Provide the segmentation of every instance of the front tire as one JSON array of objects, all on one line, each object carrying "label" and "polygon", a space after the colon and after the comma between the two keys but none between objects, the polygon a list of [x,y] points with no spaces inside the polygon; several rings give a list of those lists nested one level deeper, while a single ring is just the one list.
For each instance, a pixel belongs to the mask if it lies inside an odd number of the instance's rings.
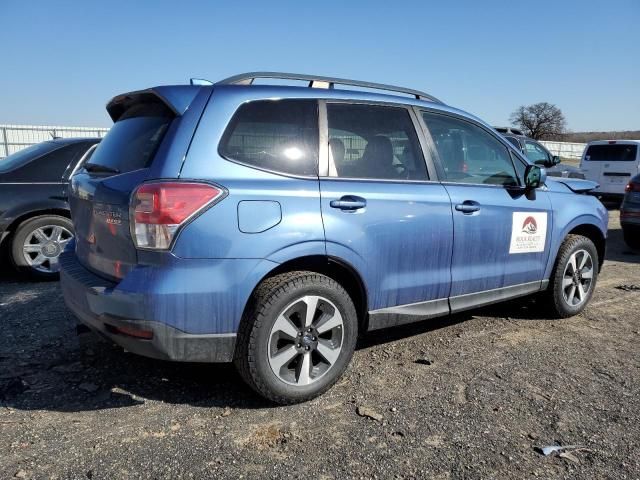
[{"label": "front tire", "polygon": [[277,404],[292,404],[310,400],[324,393],[342,376],[352,357],[358,333],[358,321],[354,304],[344,288],[333,279],[315,272],[297,271],[274,276],[263,281],[251,297],[240,327],[234,363],[245,382],[261,395]]},{"label": "front tire", "polygon": [[550,314],[556,318],[567,318],[578,314],[583,311],[593,295],[598,275],[599,261],[597,249],[589,238],[579,235],[568,235],[559,250],[555,265],[550,280],[545,299]]},{"label": "front tire", "polygon": [[55,215],[43,215],[28,219],[19,225],[12,239],[11,246],[11,259],[18,271],[23,273],[33,279],[48,280],[58,279],[59,267],[58,259],[67,244],[73,237],[73,223],[67,218]]}]

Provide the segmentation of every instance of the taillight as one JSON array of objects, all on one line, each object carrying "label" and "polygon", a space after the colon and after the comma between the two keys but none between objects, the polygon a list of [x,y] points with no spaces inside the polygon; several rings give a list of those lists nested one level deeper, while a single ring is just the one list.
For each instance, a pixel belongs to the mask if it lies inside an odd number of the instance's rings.
[{"label": "taillight", "polygon": [[206,183],[184,182],[154,182],[143,184],[137,188],[132,197],[130,212],[133,238],[137,247],[151,249],[168,249],[180,227],[200,211],[220,199],[225,194],[223,189]]},{"label": "taillight", "polygon": [[630,181],[625,188],[625,192],[640,192],[640,183],[637,183],[633,181]]}]

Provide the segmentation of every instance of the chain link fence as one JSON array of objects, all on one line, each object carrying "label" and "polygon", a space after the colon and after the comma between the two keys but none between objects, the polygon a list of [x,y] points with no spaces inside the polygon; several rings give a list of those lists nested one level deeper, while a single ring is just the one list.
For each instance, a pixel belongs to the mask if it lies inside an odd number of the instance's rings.
[{"label": "chain link fence", "polygon": [[16,125],[0,124],[0,160],[7,156],[31,145],[55,138],[94,137],[104,137],[108,131],[108,128],[90,127],[47,126],[21,125]]}]

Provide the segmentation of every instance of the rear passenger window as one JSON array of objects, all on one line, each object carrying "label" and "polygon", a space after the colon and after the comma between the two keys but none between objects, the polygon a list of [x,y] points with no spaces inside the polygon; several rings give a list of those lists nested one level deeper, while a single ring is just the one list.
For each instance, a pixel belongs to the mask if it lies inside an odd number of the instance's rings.
[{"label": "rear passenger window", "polygon": [[338,104],[329,103],[327,107],[329,136],[330,157],[329,175],[339,177],[396,180],[427,180],[427,175],[425,163],[413,124],[408,111],[404,108],[368,105]]},{"label": "rear passenger window", "polygon": [[220,147],[220,154],[225,158],[260,168],[288,174],[308,176],[317,175],[318,155],[318,144],[317,102],[313,100],[276,100],[247,102],[238,109],[224,135]]},{"label": "rear passenger window", "polygon": [[509,186],[519,186],[519,180],[507,148],[485,130],[471,123],[448,116],[426,112],[421,113],[434,141],[445,175],[445,180],[460,183],[487,184]]},{"label": "rear passenger window", "polygon": [[521,148],[521,146],[517,138],[513,137],[507,136],[506,139],[517,148],[520,150]]}]

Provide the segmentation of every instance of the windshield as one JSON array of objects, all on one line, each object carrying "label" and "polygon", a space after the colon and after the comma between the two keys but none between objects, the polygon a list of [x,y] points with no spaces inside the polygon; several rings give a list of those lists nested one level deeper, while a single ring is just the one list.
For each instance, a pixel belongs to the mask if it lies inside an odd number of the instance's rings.
[{"label": "windshield", "polygon": [[53,142],[43,142],[38,144],[32,145],[2,159],[0,159],[0,172],[7,172],[24,165],[37,158],[61,147],[61,145]]},{"label": "windshield", "polygon": [[122,173],[148,167],[172,119],[170,112],[164,105],[152,104],[142,104],[131,107],[113,126],[98,146],[92,155],[90,160],[84,164],[87,169],[91,166],[103,167],[102,170]]}]

